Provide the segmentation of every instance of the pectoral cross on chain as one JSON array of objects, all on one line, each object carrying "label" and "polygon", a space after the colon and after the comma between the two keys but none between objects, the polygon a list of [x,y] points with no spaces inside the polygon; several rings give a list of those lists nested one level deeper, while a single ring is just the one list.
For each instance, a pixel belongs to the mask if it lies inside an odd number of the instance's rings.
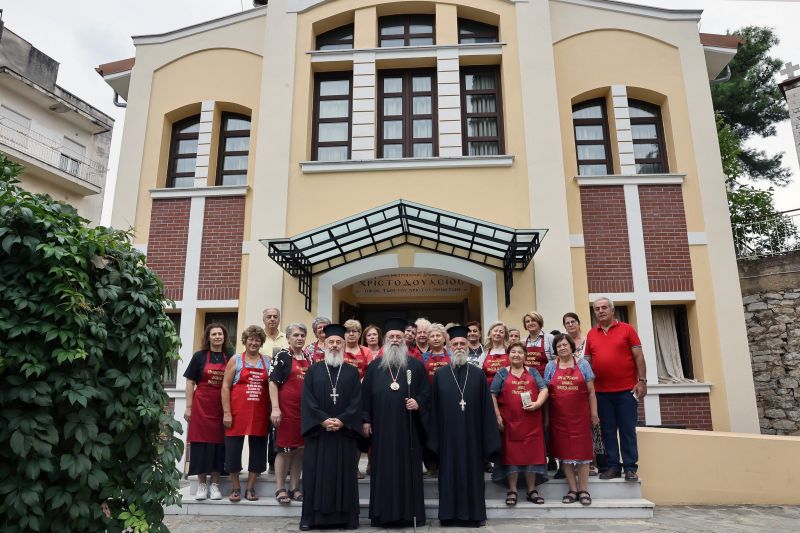
[{"label": "pectoral cross on chain", "polygon": [[459,404],[461,407],[462,412],[465,411],[465,407],[466,403],[463,398],[462,398],[459,403]]},{"label": "pectoral cross on chain", "polygon": [[339,395],[337,394],[336,389],[335,387],[332,388],[332,392],[330,395],[333,401],[334,406],[336,403],[336,401]]}]

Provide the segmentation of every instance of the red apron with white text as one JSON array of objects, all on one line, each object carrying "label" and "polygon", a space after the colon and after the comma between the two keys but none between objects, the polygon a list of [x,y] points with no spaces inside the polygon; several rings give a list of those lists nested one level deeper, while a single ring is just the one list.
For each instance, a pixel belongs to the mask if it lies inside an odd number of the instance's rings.
[{"label": "red apron with white text", "polygon": [[221,388],[227,361],[227,357],[223,354],[223,364],[212,364],[210,360],[211,351],[207,351],[203,373],[194,391],[192,405],[192,412],[188,430],[187,441],[191,442],[214,443],[219,444],[224,442],[223,410],[221,400]]},{"label": "red apron with white text", "polygon": [[359,346],[359,353],[354,353],[344,352],[344,362],[356,367],[359,373],[359,379],[363,379],[371,352],[365,347]]},{"label": "red apron with white text", "polygon": [[503,464],[520,466],[529,465],[540,465],[546,463],[546,456],[541,408],[534,411],[525,411],[522,406],[521,392],[530,392],[532,401],[536,401],[539,391],[535,381],[528,371],[524,369],[522,374],[518,379],[509,372],[501,392],[497,397],[497,401],[503,421],[504,429],[502,433],[503,439]]},{"label": "red apron with white text", "polygon": [[483,370],[487,378],[488,385],[491,386],[495,375],[499,369],[510,365],[507,352],[501,354],[488,354],[483,364]]},{"label": "red apron with white text", "polygon": [[232,387],[230,403],[233,420],[232,426],[226,429],[226,436],[239,436],[252,435],[265,437],[267,435],[269,411],[269,401],[266,364],[262,355],[261,362],[264,368],[250,368],[245,365],[245,355],[242,353],[242,368],[238,382]]},{"label": "red apron with white text", "polygon": [[445,353],[441,353],[443,354],[430,355],[424,365],[429,381],[432,383],[434,375],[437,369],[443,366],[450,364],[450,357]]},{"label": "red apron with white text", "polygon": [[278,395],[281,414],[281,421],[276,431],[276,443],[279,448],[298,448],[303,446],[304,442],[301,432],[301,397],[305,375],[311,363],[306,359],[297,359],[292,356],[292,367],[288,379],[280,386]]},{"label": "red apron with white text", "polygon": [[591,417],[587,385],[575,359],[575,364],[574,368],[560,369],[556,361],[556,369],[549,386],[549,397],[550,437],[551,451],[554,457],[565,460],[587,461],[593,459],[593,447],[591,431]]},{"label": "red apron with white text", "polygon": [[317,340],[314,344],[313,355],[312,354],[313,360],[313,362],[318,362],[324,360],[325,355],[323,350],[320,346],[318,341]]},{"label": "red apron with white text", "polygon": [[415,346],[413,346],[408,349],[408,356],[416,359],[420,361],[421,362],[423,362],[423,357],[421,351]]},{"label": "red apron with white text", "polygon": [[533,346],[528,342],[526,342],[526,355],[524,363],[525,367],[532,367],[536,369],[542,377],[544,377],[544,373],[548,360],[544,344],[544,338],[543,338],[540,346]]}]

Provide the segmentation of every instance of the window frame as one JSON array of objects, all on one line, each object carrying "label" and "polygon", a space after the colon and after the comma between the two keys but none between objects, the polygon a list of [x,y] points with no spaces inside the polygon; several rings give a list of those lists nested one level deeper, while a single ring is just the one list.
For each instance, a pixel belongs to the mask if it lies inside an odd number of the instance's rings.
[{"label": "window frame", "polygon": [[[499,42],[499,28],[497,26],[466,18],[459,17],[457,22],[458,26],[458,40],[459,44],[476,44],[497,43]],[[462,27],[467,24],[475,24],[478,31],[474,32],[476,38],[492,38],[493,40],[482,43],[477,42],[475,43],[463,43],[462,38]]]},{"label": "window frame", "polygon": [[[238,185],[242,186],[247,184],[247,175],[249,171],[249,162],[250,145],[252,142],[252,120],[250,116],[244,114],[232,112],[222,112],[220,120],[220,130],[217,159],[217,167],[215,179],[215,185],[220,186],[224,185],[223,180],[226,175],[234,176],[245,175],[245,183]],[[244,171],[238,170],[230,171],[224,171],[224,161],[226,156],[244,156],[248,157],[248,166]],[[225,150],[225,146],[227,138],[236,138],[238,137],[249,137],[248,148],[246,151],[235,151],[229,152]],[[246,130],[226,130],[226,122],[227,118],[246,119],[250,125],[250,129]]]},{"label": "window frame", "polygon": [[[498,155],[506,155],[504,128],[504,120],[502,90],[502,78],[499,64],[486,66],[467,66],[460,68],[459,77],[460,89],[461,111],[462,155],[469,156],[469,142],[487,142],[498,141]],[[491,118],[496,116],[497,122],[497,137],[469,137],[469,127],[468,123],[470,118]],[[468,96],[476,94],[494,94],[496,101],[496,113],[468,113],[466,104]],[[466,91],[466,76],[470,74],[491,72],[495,74],[496,81],[494,90],[482,89]]]},{"label": "window frame", "polygon": [[[191,176],[194,180],[195,171],[179,173],[173,170],[177,168],[177,160],[194,158],[196,162],[198,156],[197,152],[184,154],[176,153],[180,140],[199,140],[199,133],[200,115],[199,113],[180,120],[173,123],[171,131],[170,149],[169,154],[167,170],[166,188],[176,188],[175,183],[176,178],[187,178]],[[198,124],[198,132],[194,133],[176,133],[181,129],[193,123]]]},{"label": "window frame", "polygon": [[[315,37],[315,50],[318,51],[325,50],[320,46],[334,46],[334,48],[328,48],[327,50],[346,50],[354,48],[354,23],[350,23],[332,29],[325,32],[321,33]],[[346,30],[348,27],[352,36],[348,39],[332,38],[329,36],[335,32],[342,32]],[[328,43],[320,43],[321,40],[330,39]],[[346,45],[340,47],[339,45]]]},{"label": "window frame", "polygon": [[[432,155],[426,157],[439,157],[438,122],[437,75],[437,68],[415,68],[411,69],[393,69],[381,70],[378,75],[376,137],[377,141],[376,159],[383,159],[384,146],[401,144],[403,153],[401,159],[413,158],[413,144],[424,143],[429,139],[432,145]],[[395,140],[385,141],[384,136],[384,100],[386,96],[384,92],[384,78],[389,77],[398,77],[398,74],[403,80],[403,88],[401,94],[403,101],[403,107],[401,116],[403,136],[401,143]],[[419,120],[431,119],[432,125],[432,137],[413,139],[413,123],[414,119]],[[431,96],[431,113],[423,115],[413,115],[413,100],[414,96]],[[421,75],[431,75],[431,90],[427,92],[413,92],[413,77]],[[397,93],[389,93],[390,97],[396,97]],[[390,120],[398,120],[394,114]]]},{"label": "window frame", "polygon": [[[578,119],[572,118],[573,130],[573,136],[575,144],[576,164],[577,176],[584,176],[580,171],[581,165],[597,165],[604,164],[606,167],[606,175],[613,175],[613,157],[611,148],[606,99],[605,97],[599,97],[572,105],[572,114],[582,109],[599,105],[602,117],[598,119]],[[603,139],[602,143],[591,140],[578,140],[576,133],[576,126],[596,126],[601,125],[603,129]],[[601,143],[604,147],[606,157],[603,159],[589,159],[581,160],[579,154],[578,146],[583,145],[600,145]],[[589,176],[592,174],[586,174],[585,176]]]},{"label": "window frame", "polygon": [[323,96],[320,95],[320,87],[322,81],[340,80],[347,80],[349,83],[348,106],[348,115],[346,121],[348,125],[347,154],[346,160],[350,160],[352,156],[353,104],[353,71],[340,71],[338,72],[319,72],[314,74],[314,86],[312,120],[312,147],[311,160],[316,161],[321,161],[318,156],[319,148],[324,147],[346,146],[342,141],[319,141],[319,125],[322,123],[340,123],[345,121],[340,118],[327,118],[321,119],[319,115],[320,107],[320,102],[324,100],[341,100],[343,95]]},{"label": "window frame", "polygon": [[[636,159],[634,154],[634,164],[661,164],[661,171],[655,174],[664,174],[669,172],[669,167],[666,149],[665,136],[661,106],[643,100],[633,99],[628,99],[628,106],[629,110],[636,105],[654,113],[656,116],[652,118],[644,117],[630,117],[632,139],[635,154],[635,144],[658,144],[660,157],[656,158]],[[655,124],[657,139],[637,139],[633,138],[633,125],[646,125],[649,124]],[[640,174],[637,169],[636,174]]]},{"label": "window frame", "polygon": [[[402,47],[415,46],[431,46],[436,44],[436,18],[435,14],[422,14],[416,13],[414,14],[409,14],[389,15],[380,17],[378,21],[378,47],[383,48],[384,46],[380,43],[383,39],[382,31],[384,27],[384,23],[395,20],[403,20],[404,33],[389,36],[390,39],[395,40],[402,38],[404,43]],[[411,17],[416,17],[431,18],[432,33],[410,33]],[[431,37],[431,43],[424,45],[413,45],[409,44],[410,39],[415,38],[426,38]],[[394,46],[385,46],[389,48]]]}]

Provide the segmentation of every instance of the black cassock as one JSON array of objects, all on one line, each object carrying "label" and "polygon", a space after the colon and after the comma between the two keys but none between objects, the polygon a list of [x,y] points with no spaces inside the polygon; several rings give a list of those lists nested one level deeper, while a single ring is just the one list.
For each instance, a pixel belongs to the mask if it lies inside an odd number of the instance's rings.
[{"label": "black cassock", "polygon": [[[428,447],[439,455],[439,520],[445,522],[464,523],[469,526],[486,520],[484,473],[485,463],[499,453],[501,446],[499,431],[485,375],[482,370],[470,364],[465,364],[460,367],[443,366],[436,371],[433,381]],[[464,411],[460,404],[461,396],[459,386],[464,389]]]},{"label": "black cassock", "polygon": [[[362,429],[361,410],[361,385],[357,370],[353,365],[343,364],[338,367],[327,367],[323,361],[312,365],[306,374],[303,387],[301,409],[301,427],[305,442],[302,483],[304,496],[301,523],[316,527],[338,526],[350,528],[358,527],[359,504],[357,470],[357,439]],[[319,425],[328,418],[337,418],[345,424],[340,430],[331,432]],[[331,379],[336,385],[337,399],[333,403]],[[337,382],[337,375],[341,371]]]},{"label": "black cassock", "polygon": [[[389,387],[393,382],[390,369],[380,368],[381,358],[374,360],[369,366],[362,385],[362,397],[364,421],[372,424],[370,480],[370,504],[369,515],[373,526],[398,526],[411,525],[416,514],[417,525],[425,525],[425,516],[422,471],[422,456],[426,435],[425,429],[430,398],[430,386],[423,364],[410,356],[406,369],[391,368],[391,373],[396,377],[399,389],[395,391]],[[409,430],[409,412],[404,405],[407,397],[414,398],[421,408],[417,411],[411,411],[411,427]],[[408,392],[407,370],[411,371],[411,393]]]}]

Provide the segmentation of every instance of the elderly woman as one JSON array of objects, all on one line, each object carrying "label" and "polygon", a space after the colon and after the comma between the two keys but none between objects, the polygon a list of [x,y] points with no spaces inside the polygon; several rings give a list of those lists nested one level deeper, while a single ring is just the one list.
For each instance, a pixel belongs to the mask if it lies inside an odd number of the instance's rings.
[{"label": "elderly woman", "polygon": [[[525,347],[519,341],[508,345],[509,367],[500,368],[490,387],[499,429],[502,433],[503,441],[502,462],[508,483],[508,491],[505,504],[512,506],[517,504],[517,480],[520,472],[524,474],[527,490],[527,500],[536,504],[543,504],[544,500],[536,489],[536,473],[546,477],[546,455],[543,422],[541,409],[548,397],[548,389],[542,377],[533,369],[524,367]],[[502,469],[496,468],[496,472]]]},{"label": "elderly woman", "polygon": [[[205,327],[201,349],[194,354],[184,374],[186,380],[186,406],[184,417],[189,424],[187,439],[190,452],[189,475],[198,475],[198,485],[195,500],[211,499],[216,501],[222,498],[219,486],[220,473],[224,470],[225,451],[224,442],[223,410],[221,400],[221,389],[228,356],[229,342],[227,329],[220,323],[212,323]],[[210,472],[211,484],[209,488],[207,476]]]},{"label": "elderly woman", "polygon": [[346,329],[345,338],[344,361],[356,367],[359,373],[359,379],[363,379],[367,366],[369,362],[370,352],[366,347],[360,345],[359,342],[362,331],[362,327],[360,321],[353,319],[346,321],[343,325]]},{"label": "elderly woman", "polygon": [[381,330],[377,325],[370,324],[365,328],[361,337],[361,344],[367,348],[370,352],[367,364],[371,363],[374,359],[382,355],[381,336]]},{"label": "elderly woman", "polygon": [[251,501],[259,500],[255,490],[256,477],[266,469],[268,419],[269,415],[268,370],[267,363],[259,351],[266,338],[266,332],[259,326],[251,325],[242,332],[241,340],[245,347],[245,351],[234,356],[228,361],[223,379],[222,390],[223,423],[225,427],[226,469],[231,475],[232,489],[229,498],[233,503],[241,500],[240,473],[242,469],[241,457],[244,443],[244,436],[248,437],[249,453],[247,486],[244,497]]},{"label": "elderly woman", "polygon": [[521,333],[519,329],[517,328],[510,328],[508,331],[509,340],[509,344],[515,343],[521,341]]},{"label": "elderly woman", "polygon": [[[270,419],[276,430],[276,441],[277,455],[275,463],[276,481],[276,500],[281,504],[288,504],[292,501],[303,501],[302,493],[299,488],[301,479],[304,441],[301,432],[301,397],[305,375],[312,362],[303,353],[307,331],[306,326],[300,323],[292,323],[286,327],[286,334],[289,344],[289,350],[280,350],[274,359],[270,377],[269,389],[272,408]],[[287,493],[285,485],[287,472],[290,476],[290,489]]]},{"label": "elderly woman", "polygon": [[594,375],[590,366],[586,361],[575,356],[575,343],[571,336],[561,333],[553,340],[553,347],[557,354],[556,359],[547,364],[544,377],[549,389],[549,423],[552,453],[562,464],[569,487],[569,491],[562,500],[566,505],[578,501],[583,505],[590,505],[592,500],[588,490],[589,465],[593,457],[593,448],[591,427],[599,425],[599,421],[594,386]]},{"label": "elderly woman", "polygon": [[490,325],[488,332],[488,338],[485,347],[486,357],[483,364],[483,370],[487,378],[488,385],[491,387],[492,382],[495,375],[499,369],[508,366],[509,362],[506,347],[508,340],[507,328],[503,322],[496,322]]},{"label": "elderly woman", "polygon": [[305,357],[313,363],[324,359],[324,353],[323,349],[325,336],[324,330],[325,326],[331,324],[331,320],[325,317],[316,317],[312,323],[312,328],[311,328],[315,335],[316,341],[308,345],[304,350]]},{"label": "elderly woman", "polygon": [[[566,331],[574,341],[576,346],[575,355],[579,359],[584,357],[583,353],[587,336],[582,332],[580,319],[576,313],[572,312],[568,312],[563,316],[562,321],[564,327]],[[591,363],[590,357],[586,360]]]},{"label": "elderly woman", "polygon": [[542,331],[544,321],[542,315],[535,311],[531,311],[523,315],[523,324],[526,330],[529,334],[525,342],[526,350],[526,358],[525,365],[536,369],[542,376],[548,362],[554,358],[552,347],[553,334]]},{"label": "elderly woman", "polygon": [[446,344],[448,340],[447,331],[443,325],[439,323],[432,323],[428,329],[428,342],[429,349],[426,353],[424,366],[430,382],[433,382],[433,377],[437,369],[450,363],[450,357],[446,348]]}]

